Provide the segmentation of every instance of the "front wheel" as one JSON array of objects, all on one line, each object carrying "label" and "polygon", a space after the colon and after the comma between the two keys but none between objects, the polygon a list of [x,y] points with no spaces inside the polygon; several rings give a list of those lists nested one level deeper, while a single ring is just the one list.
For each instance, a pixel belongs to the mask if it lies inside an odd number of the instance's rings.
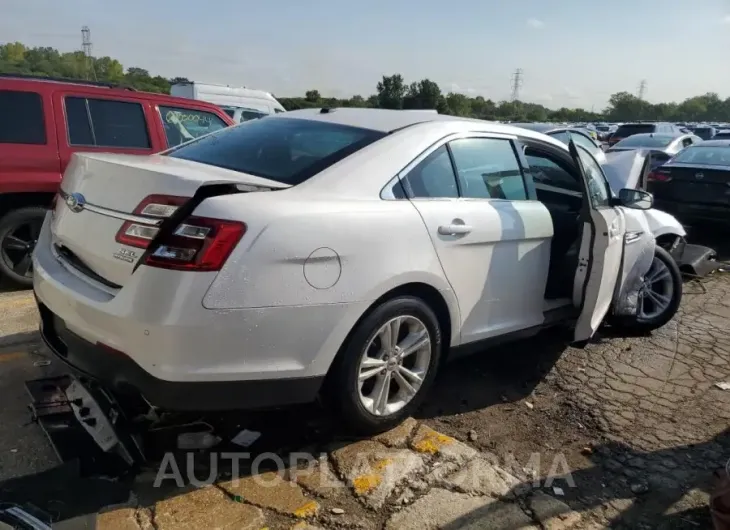
[{"label": "front wheel", "polygon": [[431,308],[421,299],[410,296],[403,296],[384,302],[359,323],[340,352],[328,378],[329,398],[341,417],[356,432],[366,435],[384,431],[396,425],[415,411],[422,401],[433,381],[439,363],[442,347],[441,330],[436,316]]},{"label": "front wheel", "polygon": [[644,277],[639,293],[637,311],[636,315],[623,318],[618,322],[618,326],[639,332],[648,332],[660,328],[672,319],[678,310],[681,302],[683,286],[681,274],[677,264],[670,254],[663,248],[656,246],[655,255],[649,270]]}]

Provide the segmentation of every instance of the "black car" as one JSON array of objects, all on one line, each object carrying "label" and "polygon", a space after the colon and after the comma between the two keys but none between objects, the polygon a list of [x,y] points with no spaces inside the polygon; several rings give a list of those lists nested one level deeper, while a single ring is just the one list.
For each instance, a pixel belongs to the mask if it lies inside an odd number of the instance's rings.
[{"label": "black car", "polygon": [[712,139],[717,132],[715,128],[711,126],[696,126],[691,128],[694,134],[706,141]]},{"label": "black car", "polygon": [[667,163],[653,170],[648,177],[649,184],[648,189],[655,196],[654,207],[671,213],[684,222],[708,220],[730,225],[730,140],[708,140],[688,147],[680,152]]}]

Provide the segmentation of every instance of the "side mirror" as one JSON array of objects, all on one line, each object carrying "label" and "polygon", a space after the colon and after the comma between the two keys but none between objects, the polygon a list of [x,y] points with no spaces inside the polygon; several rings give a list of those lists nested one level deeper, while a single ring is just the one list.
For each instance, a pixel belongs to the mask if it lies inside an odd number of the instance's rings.
[{"label": "side mirror", "polygon": [[619,201],[621,205],[629,208],[643,210],[651,209],[653,205],[653,195],[650,193],[642,190],[625,188],[619,191]]}]

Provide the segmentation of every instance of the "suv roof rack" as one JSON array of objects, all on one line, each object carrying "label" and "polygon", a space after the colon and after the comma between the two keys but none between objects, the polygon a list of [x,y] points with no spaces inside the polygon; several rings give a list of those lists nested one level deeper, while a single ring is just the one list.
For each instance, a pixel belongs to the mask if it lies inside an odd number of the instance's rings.
[{"label": "suv roof rack", "polygon": [[68,83],[73,84],[86,85],[109,88],[113,88],[132,91],[137,91],[137,89],[133,87],[125,85],[120,85],[106,82],[92,81],[70,78],[42,76],[29,74],[0,73],[0,78],[8,78],[27,79],[47,81]]}]

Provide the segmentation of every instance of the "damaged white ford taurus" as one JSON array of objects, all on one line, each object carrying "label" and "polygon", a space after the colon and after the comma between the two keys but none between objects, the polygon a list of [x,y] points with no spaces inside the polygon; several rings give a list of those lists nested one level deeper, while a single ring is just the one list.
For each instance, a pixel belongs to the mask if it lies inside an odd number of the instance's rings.
[{"label": "damaged white ford taurus", "polygon": [[665,324],[677,312],[683,288],[675,262],[658,246],[642,212],[653,205],[650,193],[627,188],[614,195],[600,166],[588,151],[531,131],[493,123],[425,113],[343,108],[302,110],[255,120],[205,136],[159,155],[77,154],[68,168],[53,210],[48,214],[34,256],[34,285],[45,343],[66,363],[117,393],[133,393],[164,410],[215,410],[278,406],[309,402],[324,394],[353,428],[364,433],[386,429],[414,412],[444,361],[466,346],[488,356],[490,341],[524,337],[556,323],[571,324],[577,344],[586,342],[608,316],[615,325],[650,330]]}]

